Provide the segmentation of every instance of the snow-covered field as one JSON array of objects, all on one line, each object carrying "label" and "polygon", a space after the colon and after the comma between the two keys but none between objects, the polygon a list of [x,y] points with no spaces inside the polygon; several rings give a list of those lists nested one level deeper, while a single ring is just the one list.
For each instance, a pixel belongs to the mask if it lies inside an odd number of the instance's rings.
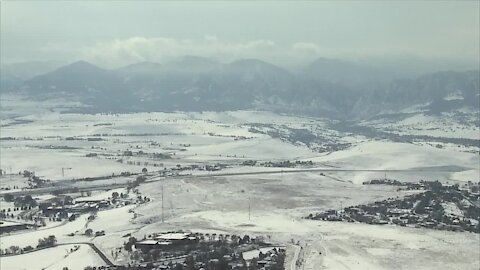
[{"label": "snow-covered field", "polygon": [[85,244],[75,244],[70,245],[62,245],[42,250],[20,255],[4,257],[0,258],[0,269],[5,270],[32,270],[36,269],[55,270],[61,270],[65,267],[70,270],[82,270],[88,266],[102,266],[106,264],[103,261],[94,251],[91,247]]},{"label": "snow-covered field", "polygon": [[[55,112],[46,114],[25,116],[20,118],[31,122],[3,127],[1,136],[16,139],[2,141],[1,152],[2,168],[8,172],[11,168],[13,172],[26,170],[35,171],[37,175],[54,180],[62,179],[62,168],[69,168],[64,171],[65,179],[118,174],[123,171],[139,172],[144,167],[155,170],[154,164],[164,167],[172,167],[178,164],[190,164],[223,162],[232,163],[247,160],[309,160],[316,161],[318,167],[323,163],[342,168],[381,170],[393,170],[432,167],[456,167],[444,179],[459,180],[468,180],[478,172],[479,155],[460,151],[454,147],[440,149],[429,145],[398,143],[387,141],[358,140],[350,134],[344,134],[338,140],[351,142],[352,146],[343,151],[317,153],[305,145],[291,143],[259,133],[251,133],[246,125],[254,119],[263,123],[274,123],[286,125],[290,122],[292,126],[309,125],[324,127],[325,120],[276,115],[269,112],[182,113],[147,113],[116,115],[92,115],[60,114]],[[125,151],[170,154],[172,159],[149,158],[140,156],[127,157],[121,156]],[[93,152],[97,157],[85,157]],[[88,140],[95,137],[98,141]],[[357,176],[360,181],[365,177]],[[123,163],[116,162],[123,158]]]},{"label": "snow-covered field", "polygon": [[444,113],[440,116],[436,115],[429,115],[419,112],[399,121],[395,120],[388,120],[384,119],[369,121],[364,124],[368,125],[384,131],[405,135],[423,135],[435,137],[456,138],[480,139],[480,129],[478,119],[478,112],[469,110],[461,111],[462,110],[450,113]]},{"label": "snow-covered field", "polygon": [[[134,234],[140,236],[158,231],[183,229],[195,231],[200,230],[220,231],[239,234],[252,234],[270,237],[275,244],[287,245],[289,252],[294,252],[291,241],[302,246],[302,259],[306,269],[478,269],[480,252],[478,245],[480,239],[478,234],[439,231],[413,228],[407,228],[390,225],[369,225],[353,223],[313,221],[302,218],[309,213],[317,211],[351,205],[403,195],[405,191],[399,192],[393,187],[361,186],[353,183],[343,182],[315,173],[299,173],[285,176],[276,175],[223,177],[214,179],[190,180],[182,182],[168,181],[164,183],[166,198],[165,223],[160,222],[159,201],[154,201],[135,210],[141,216],[137,221],[149,224]],[[155,198],[160,192],[160,183],[150,183],[141,187],[141,192]],[[248,210],[249,200],[251,208],[250,219]]]},{"label": "snow-covered field", "polygon": [[[158,164],[174,166],[178,163],[194,163],[208,161],[212,162],[244,159],[275,160],[307,158],[316,155],[308,148],[296,146],[272,138],[268,136],[249,132],[247,127],[237,124],[215,122],[196,118],[194,113],[146,113],[127,115],[76,115],[52,113],[44,115],[26,116],[21,118],[32,122],[3,127],[1,134],[3,138],[15,138],[15,140],[3,140],[1,154],[2,166],[7,172],[11,167],[14,172],[26,170],[35,171],[37,175],[54,180],[62,178],[61,168],[72,168],[64,172],[66,177],[102,176],[125,171],[139,172],[143,167],[154,170],[153,166],[144,165],[145,160],[141,160],[141,166],[115,162],[124,151],[142,151],[148,153],[157,152],[176,155],[171,159],[155,160]],[[95,158],[84,157],[89,153],[95,153],[99,156]],[[101,141],[88,141],[89,138],[99,138]],[[124,160],[140,161],[132,157]]]},{"label": "snow-covered field", "polygon": [[[34,171],[37,176],[55,181],[66,179],[115,175],[128,171],[138,174],[145,167],[150,172],[190,165],[210,165],[221,163],[228,167],[218,172],[186,171],[192,177],[179,177],[143,184],[138,188],[142,195],[152,199],[149,203],[116,208],[99,212],[95,220],[87,223],[85,214],[74,221],[25,232],[1,236],[1,247],[36,245],[40,238],[55,235],[59,243],[92,242],[112,260],[121,263],[129,261],[126,254],[113,257],[113,251],[122,246],[129,233],[140,238],[149,233],[168,230],[221,231],[239,234],[269,235],[274,245],[288,246],[290,261],[297,242],[303,248],[299,254],[305,269],[478,269],[480,252],[478,234],[383,226],[304,220],[309,213],[364,203],[408,194],[391,186],[360,185],[364,181],[387,176],[403,181],[436,180],[451,182],[479,181],[480,161],[479,155],[454,146],[441,148],[425,143],[405,143],[370,139],[360,135],[330,130],[326,119],[280,115],[270,112],[236,111],[231,112],[103,114],[91,115],[61,113],[53,103],[42,109],[25,102],[16,113],[14,102],[3,108],[7,114],[2,119],[0,154],[0,168],[7,173],[11,170],[16,176],[3,175],[1,187],[26,186],[26,179],[17,173],[25,170]],[[48,258],[40,268],[57,269],[67,266],[71,269],[81,269],[85,266],[102,264],[88,246],[82,245],[79,250],[65,257],[66,246],[1,259],[2,269],[35,269],[19,263],[19,259],[33,261],[43,256]],[[265,125],[285,133],[301,129],[328,139],[330,144],[349,144],[339,151],[321,152],[315,150],[319,142],[310,145],[252,131],[252,124],[262,129]],[[260,162],[291,161],[312,161],[311,165],[294,168],[303,170],[323,168],[332,171],[287,173],[291,168],[240,165],[248,159]],[[396,127],[407,133],[414,129],[426,129],[426,122],[440,125],[425,115],[400,122]],[[457,138],[474,138],[475,127],[465,125],[463,134],[458,126],[451,126],[454,131],[427,135]],[[133,181],[136,175],[98,181],[73,183],[79,187],[93,184],[104,185]],[[108,198],[115,189],[94,191],[89,198],[94,199]],[[92,238],[82,234],[88,228],[97,231],[105,230],[106,235]],[[161,222],[161,186],[165,188],[164,205],[165,224]],[[239,175],[245,173],[275,171],[276,174]],[[381,122],[368,124],[384,129]],[[237,174],[213,177],[215,173]],[[459,209],[446,206],[447,211],[454,212]],[[448,130],[447,121],[442,123],[442,129]],[[11,202],[1,207],[12,207]]]},{"label": "snow-covered field", "polygon": [[71,242],[77,240],[84,241],[89,239],[83,236],[79,237],[71,237],[67,234],[74,233],[82,233],[85,231],[87,222],[86,220],[87,216],[84,215],[72,222],[68,222],[63,224],[58,222],[57,226],[52,226],[44,228],[40,228],[36,230],[31,230],[21,233],[13,233],[9,235],[2,235],[0,242],[2,248],[8,248],[12,246],[18,246],[22,248],[28,246],[36,247],[39,239],[45,238],[51,235],[55,235],[59,242]]},{"label": "snow-covered field", "polygon": [[[411,180],[416,181],[420,179],[429,180],[458,181],[478,181],[479,177],[479,158],[476,154],[460,152],[449,149],[440,149],[430,146],[421,146],[413,144],[382,141],[369,141],[360,143],[349,149],[335,152],[329,155],[313,158],[311,160],[344,169],[358,169],[385,170],[390,177],[405,181]],[[350,175],[353,182],[360,183],[373,178],[382,176],[382,172],[356,172]],[[397,172],[394,170],[411,170],[414,172]]]}]

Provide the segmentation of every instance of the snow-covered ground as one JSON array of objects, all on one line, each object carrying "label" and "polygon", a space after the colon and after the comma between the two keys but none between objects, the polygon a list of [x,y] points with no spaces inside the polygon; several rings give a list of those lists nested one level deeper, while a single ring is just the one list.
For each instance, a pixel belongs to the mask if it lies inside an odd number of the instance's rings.
[{"label": "snow-covered ground", "polygon": [[[405,181],[412,180],[417,181],[420,179],[429,180],[462,181],[479,181],[480,160],[478,154],[467,153],[444,149],[440,149],[430,146],[421,146],[413,144],[382,141],[369,141],[360,143],[349,149],[332,153],[332,154],[311,159],[313,161],[331,165],[337,168],[346,169],[385,170],[391,177],[398,178]],[[381,177],[382,172],[370,172],[357,172],[350,174],[353,182],[360,183],[376,177]],[[395,170],[411,170],[414,172],[395,172]],[[388,171],[393,169],[393,173]],[[431,180],[431,176],[436,177]]]},{"label": "snow-covered ground", "polygon": [[[398,192],[394,187],[366,186],[340,181],[314,173],[299,173],[285,176],[274,175],[222,177],[214,179],[190,180],[182,182],[170,181],[164,182],[166,207],[165,213],[166,219],[165,223],[161,223],[159,217],[161,213],[153,209],[160,209],[160,201],[154,201],[135,210],[141,217],[136,221],[149,224],[133,234],[140,237],[149,233],[167,230],[218,230],[241,235],[248,234],[267,236],[276,244],[287,245],[289,252],[294,252],[294,248],[288,244],[298,242],[302,249],[300,256],[306,269],[474,269],[478,268],[480,252],[478,246],[479,234],[440,231],[402,227],[391,225],[371,225],[351,223],[314,221],[302,218],[309,213],[334,208],[403,195],[404,191]],[[158,198],[161,183],[150,183],[140,187],[141,191],[149,196]],[[250,201],[250,216],[248,210]]]},{"label": "snow-covered ground", "polygon": [[[153,170],[159,169],[156,165],[163,167],[173,167],[179,164],[211,164],[217,162],[238,163],[244,160],[311,160],[343,168],[382,170],[387,169],[395,170],[428,167],[456,167],[446,179],[457,180],[467,180],[478,172],[479,158],[477,154],[463,152],[455,147],[445,147],[441,149],[433,145],[398,143],[387,141],[375,141],[364,138],[360,140],[355,135],[331,133],[339,143],[347,142],[352,145],[348,149],[331,153],[319,153],[302,144],[295,144],[262,134],[250,132],[248,124],[254,120],[261,123],[311,129],[311,132],[319,132],[326,129],[324,119],[315,119],[276,115],[269,112],[184,113],[147,113],[112,115],[95,115],[61,114],[54,112],[45,114],[25,116],[21,119],[32,121],[2,128],[2,137],[10,137],[16,139],[2,141],[0,157],[2,169],[15,172],[26,170],[34,171],[37,175],[54,180],[108,175],[120,173],[124,171],[140,172],[143,167]],[[123,156],[124,151],[143,152],[147,154],[160,153],[171,155],[171,159],[153,158],[141,155],[130,157]],[[97,157],[85,157],[93,152]],[[358,175],[359,182],[365,177]],[[89,140],[97,137],[100,141]],[[64,172],[62,177],[62,168],[67,168]]]},{"label": "snow-covered ground", "polygon": [[250,260],[254,258],[258,258],[260,253],[262,253],[264,254],[274,249],[277,249],[284,248],[286,247],[281,247],[271,246],[273,247],[268,247],[262,248],[255,250],[248,251],[243,253],[242,255],[245,260]]},{"label": "snow-covered ground", "polygon": [[[40,109],[27,102],[16,112],[13,100],[6,108],[6,116],[2,118],[0,156],[0,167],[4,172],[34,171],[36,175],[53,180],[112,175],[127,171],[138,173],[145,167],[149,172],[185,165],[212,165],[216,163],[224,163],[229,167],[219,172],[193,171],[184,172],[204,177],[178,177],[142,184],[138,191],[152,200],[148,203],[100,211],[96,219],[88,223],[84,214],[72,222],[60,223],[40,229],[3,235],[0,240],[1,247],[37,245],[39,239],[54,234],[59,243],[90,241],[100,248],[110,259],[120,263],[128,262],[128,255],[113,256],[113,251],[123,245],[130,233],[139,239],[150,233],[168,230],[219,231],[240,234],[247,233],[270,236],[272,243],[288,247],[290,259],[293,251],[292,239],[302,247],[299,257],[303,261],[304,269],[478,269],[480,252],[478,248],[479,234],[436,231],[400,227],[314,221],[303,219],[310,213],[364,203],[408,194],[391,186],[360,185],[364,181],[387,176],[404,181],[434,180],[449,181],[479,181],[480,155],[453,146],[440,148],[426,143],[404,143],[374,140],[359,135],[331,130],[326,119],[280,115],[271,112],[237,111],[232,112],[103,114],[91,115],[61,113],[54,103]],[[91,257],[89,247],[82,245],[79,250],[65,257],[64,246],[19,256],[1,258],[2,269],[33,269],[28,265],[17,267],[20,258],[32,261],[45,251],[45,269],[60,269],[64,266],[74,269],[82,269],[87,265],[101,265],[96,256]],[[473,138],[475,127],[438,121],[427,116],[413,116],[400,123],[372,122],[368,124],[383,130],[391,125],[397,133],[404,132],[418,135],[416,128],[430,129],[430,125],[441,127],[443,134],[424,133],[431,136]],[[326,139],[333,144],[346,144],[350,146],[334,152],[319,152],[311,145],[251,131],[254,124],[261,128],[265,126],[287,133],[292,129],[302,129]],[[322,168],[336,171],[219,176],[213,177],[215,173],[241,173],[275,171],[293,169],[257,166],[240,166],[246,159],[262,162],[291,160],[313,161],[312,165],[295,169]],[[78,187],[94,184],[103,185],[133,181],[136,176],[126,176],[92,182],[75,182]],[[25,177],[3,175],[1,187],[26,186]],[[104,199],[123,189],[94,191],[89,199]],[[82,235],[88,227],[95,231],[105,230],[106,235],[92,238]],[[164,207],[165,223],[161,222],[161,196],[162,184],[164,188]],[[152,157],[155,152],[171,157]],[[2,209],[13,206],[2,201]],[[455,208],[446,206],[446,211],[455,212]],[[132,156],[124,155],[125,151],[132,151]],[[456,132],[463,128],[465,133]],[[93,152],[96,156],[86,157]]]},{"label": "snow-covered ground", "polygon": [[393,120],[382,119],[365,122],[365,124],[381,130],[397,134],[408,135],[423,135],[435,137],[454,138],[463,138],[479,140],[480,138],[480,128],[478,120],[478,111],[464,110],[465,111],[459,111],[448,113],[444,113],[441,115],[427,115],[421,112],[415,113],[410,116],[398,121],[397,119]]},{"label": "snow-covered ground", "polygon": [[261,213],[254,216],[252,220],[246,222],[246,212],[222,214],[208,211],[198,213],[194,215],[204,222],[212,222],[211,226],[231,230],[256,233],[260,235],[266,233],[281,242],[287,242],[291,239],[299,241],[304,250],[304,259],[305,269],[453,269],[477,269],[479,252],[478,247],[479,236],[474,234],[467,234],[388,226],[381,226],[335,222],[327,222],[291,219],[279,214]]},{"label": "snow-covered ground", "polygon": [[103,261],[91,247],[85,244],[72,244],[70,245],[62,245],[33,252],[20,255],[10,256],[0,258],[0,269],[5,270],[31,270],[35,269],[56,270],[61,270],[65,267],[70,270],[82,270],[88,266],[102,266],[106,264]]},{"label": "snow-covered ground", "polygon": [[13,233],[9,235],[1,235],[0,243],[3,248],[8,248],[11,246],[18,246],[21,248],[28,246],[36,247],[39,242],[38,240],[45,238],[51,235],[55,235],[57,240],[61,243],[62,242],[71,242],[77,240],[85,241],[89,239],[83,236],[79,237],[72,237],[67,234],[74,233],[82,233],[85,231],[87,222],[86,220],[87,216],[84,215],[71,222],[62,223],[58,222],[57,226],[51,226],[35,230],[31,230],[21,233]]}]

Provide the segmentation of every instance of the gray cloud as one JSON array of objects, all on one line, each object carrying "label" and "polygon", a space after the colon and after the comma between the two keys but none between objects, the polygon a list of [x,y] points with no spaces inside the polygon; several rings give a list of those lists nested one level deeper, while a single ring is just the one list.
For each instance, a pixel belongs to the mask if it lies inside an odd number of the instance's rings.
[{"label": "gray cloud", "polygon": [[117,39],[105,42],[101,42],[81,48],[76,52],[71,53],[77,54],[79,58],[99,64],[108,67],[114,67],[143,61],[166,62],[174,58],[186,55],[196,55],[203,56],[225,62],[233,61],[237,59],[248,58],[257,58],[272,62],[281,65],[293,65],[314,59],[326,54],[330,55],[334,55],[333,51],[328,51],[323,49],[317,44],[305,42],[300,42],[285,46],[276,44],[274,41],[261,39],[257,40],[250,40],[242,42],[230,42],[219,38],[215,36],[207,36],[198,40],[169,38],[163,37],[150,38],[142,37],[134,37],[121,40]]},{"label": "gray cloud", "polygon": [[81,58],[108,66],[118,66],[136,62],[147,61],[164,62],[183,55],[199,55],[217,59],[227,61],[239,58],[261,58],[276,53],[279,49],[273,41],[269,40],[254,40],[243,42],[229,42],[223,41],[215,36],[207,36],[200,40],[180,39],[161,37],[152,38],[140,37],[135,37],[124,39],[117,39],[110,41],[97,43],[91,46],[84,47],[79,50]]},{"label": "gray cloud", "polygon": [[478,25],[480,5],[478,1],[451,2],[441,1],[371,2],[218,2],[155,2],[99,1],[77,2],[29,1],[25,2],[3,1],[1,12],[1,50],[2,62],[38,60],[53,60],[72,61],[82,58],[107,66],[115,66],[138,61],[163,61],[181,55],[199,55],[227,61],[239,58],[254,57],[286,65],[300,63],[320,56],[356,59],[433,59],[439,61],[464,63],[471,66],[478,66],[480,30]]}]

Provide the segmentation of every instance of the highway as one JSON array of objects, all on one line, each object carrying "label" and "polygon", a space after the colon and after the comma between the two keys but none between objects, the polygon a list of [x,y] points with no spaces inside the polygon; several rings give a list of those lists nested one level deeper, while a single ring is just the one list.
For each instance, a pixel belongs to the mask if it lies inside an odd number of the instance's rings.
[{"label": "highway", "polygon": [[[424,168],[401,170],[356,169],[336,169],[314,168],[307,168],[309,169],[271,170],[248,172],[211,173],[203,174],[194,174],[165,176],[157,176],[150,174],[150,177],[143,183],[148,183],[160,181],[168,179],[197,179],[219,177],[258,175],[281,174],[289,174],[307,172],[333,173],[336,172],[376,172],[380,173],[391,172],[438,172],[439,168]],[[128,182],[119,183],[115,182],[106,184],[96,184],[95,181],[108,180],[109,178],[86,181],[61,180],[55,182],[55,186],[51,186],[34,189],[16,190],[9,192],[0,193],[0,197],[10,194],[18,196],[29,195],[38,195],[50,193],[54,191],[60,192],[65,191],[89,191],[109,189],[124,187],[126,186]],[[78,183],[82,183],[82,185],[77,185]]]}]

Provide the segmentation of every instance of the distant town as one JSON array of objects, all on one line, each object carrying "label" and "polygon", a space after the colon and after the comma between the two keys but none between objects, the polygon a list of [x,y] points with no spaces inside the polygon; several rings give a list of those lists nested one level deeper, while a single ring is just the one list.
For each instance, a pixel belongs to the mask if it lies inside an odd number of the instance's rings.
[{"label": "distant town", "polygon": [[392,198],[372,203],[346,207],[339,210],[329,210],[324,212],[308,215],[309,219],[317,220],[336,221],[357,222],[380,225],[393,224],[401,226],[416,227],[422,227],[440,230],[461,231],[466,231],[476,233],[480,233],[480,182],[474,183],[470,181],[461,186],[457,184],[450,185],[441,183],[437,181],[403,182],[391,179],[377,179],[362,183],[365,185],[389,185],[396,186],[399,190],[418,191],[401,198]]}]

